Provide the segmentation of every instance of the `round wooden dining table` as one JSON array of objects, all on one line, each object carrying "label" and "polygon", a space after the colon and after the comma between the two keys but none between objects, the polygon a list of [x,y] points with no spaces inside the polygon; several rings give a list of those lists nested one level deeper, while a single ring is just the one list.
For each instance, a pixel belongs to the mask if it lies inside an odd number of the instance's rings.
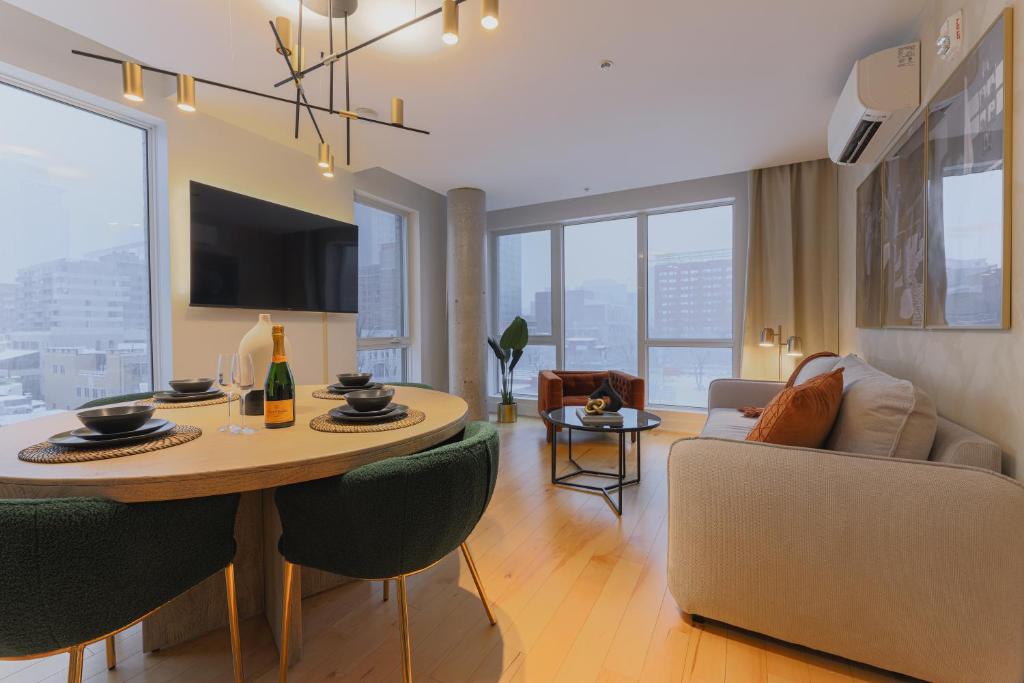
[{"label": "round wooden dining table", "polygon": [[[468,407],[463,399],[446,393],[411,387],[395,387],[395,402],[423,411],[426,420],[400,429],[367,433],[327,433],[313,430],[308,424],[315,417],[345,402],[312,397],[323,386],[298,386],[295,427],[272,430],[262,429],[262,417],[247,417],[248,424],[259,427],[255,434],[245,435],[217,431],[227,420],[226,404],[186,408],[158,408],[155,416],[200,428],[203,434],[193,441],[157,451],[123,457],[78,463],[40,464],[18,460],[18,452],[57,433],[82,426],[73,413],[61,413],[0,427],[0,498],[99,497],[130,503],[190,498],[231,493],[242,493],[235,533],[238,548],[235,559],[238,606],[242,619],[264,612],[276,640],[281,641],[282,559],[276,547],[281,530],[272,492],[279,486],[337,475],[385,458],[411,454],[431,447],[458,434],[465,425]],[[226,625],[226,607],[223,583],[212,576],[143,621],[143,650],[150,651],[170,647]],[[308,568],[301,574],[302,598],[351,580]],[[302,655],[300,591],[293,591],[289,658],[294,664]],[[237,422],[237,401],[231,407]]]}]

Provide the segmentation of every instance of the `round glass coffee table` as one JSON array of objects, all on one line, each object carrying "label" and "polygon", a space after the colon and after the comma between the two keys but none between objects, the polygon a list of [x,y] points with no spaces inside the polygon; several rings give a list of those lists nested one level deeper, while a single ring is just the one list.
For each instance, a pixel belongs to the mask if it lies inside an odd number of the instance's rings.
[{"label": "round glass coffee table", "polygon": [[[557,455],[558,429],[552,429],[551,450],[551,480],[554,485],[601,494],[618,515],[622,515],[622,489],[627,486],[639,484],[641,480],[641,448],[640,433],[660,426],[662,420],[652,413],[625,407],[619,411],[623,416],[623,425],[584,425],[577,414],[577,406],[549,410],[544,417],[554,427],[565,428],[568,433],[568,459],[575,469],[567,474],[557,475]],[[572,456],[572,430],[601,433],[609,433],[618,435],[618,472],[593,470],[582,467]],[[626,481],[626,450],[625,443],[627,433],[636,437],[636,477]],[[616,483],[606,486],[577,483],[571,480],[584,475],[617,479]],[[617,503],[612,497],[613,493],[617,494]]]}]

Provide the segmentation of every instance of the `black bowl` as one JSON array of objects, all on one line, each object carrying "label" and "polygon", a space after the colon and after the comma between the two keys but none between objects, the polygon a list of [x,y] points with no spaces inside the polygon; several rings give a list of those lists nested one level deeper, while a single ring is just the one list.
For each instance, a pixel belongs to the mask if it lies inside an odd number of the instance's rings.
[{"label": "black bowl", "polygon": [[337,375],[337,377],[340,383],[346,387],[357,387],[364,386],[369,383],[372,377],[372,373],[341,373]]},{"label": "black bowl", "polygon": [[371,390],[360,390],[348,392],[344,397],[347,402],[355,411],[366,412],[381,410],[387,407],[390,403],[394,395],[394,389],[373,389]]},{"label": "black bowl", "polygon": [[78,412],[77,416],[86,427],[103,434],[111,434],[132,431],[142,426],[152,417],[156,407],[152,405],[129,405],[92,409]]},{"label": "black bowl", "polygon": [[190,379],[172,380],[167,383],[178,393],[194,393],[207,391],[211,388],[214,382],[213,378],[198,378],[196,379]]}]

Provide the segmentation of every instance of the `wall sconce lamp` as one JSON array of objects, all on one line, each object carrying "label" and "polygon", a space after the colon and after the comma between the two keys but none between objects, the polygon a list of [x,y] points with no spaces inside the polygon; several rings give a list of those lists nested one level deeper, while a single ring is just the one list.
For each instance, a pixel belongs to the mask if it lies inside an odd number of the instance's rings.
[{"label": "wall sconce lamp", "polygon": [[790,336],[784,341],[782,326],[780,325],[775,329],[766,327],[761,330],[759,341],[759,346],[764,347],[776,347],[778,351],[778,378],[781,382],[781,358],[783,354],[793,357],[800,357],[804,355],[802,340],[799,336]]}]

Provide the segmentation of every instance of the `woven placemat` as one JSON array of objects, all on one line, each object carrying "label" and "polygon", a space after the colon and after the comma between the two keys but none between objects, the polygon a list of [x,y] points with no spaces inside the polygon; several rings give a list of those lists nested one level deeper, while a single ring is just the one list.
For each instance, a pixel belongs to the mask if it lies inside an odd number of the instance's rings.
[{"label": "woven placemat", "polygon": [[190,442],[202,435],[202,430],[197,426],[179,424],[165,436],[152,440],[118,447],[104,448],[77,449],[54,445],[48,442],[42,442],[24,449],[18,455],[19,459],[27,462],[53,464],[60,463],[75,463],[115,458],[155,451]]},{"label": "woven placemat", "polygon": [[326,413],[316,417],[310,422],[310,426],[313,430],[332,433],[369,433],[390,431],[412,426],[424,421],[426,416],[421,410],[410,409],[407,416],[399,420],[384,423],[354,424],[341,423],[334,420]]},{"label": "woven placemat", "polygon": [[[226,394],[215,398],[197,401],[179,402],[166,402],[153,399],[145,399],[134,402],[137,405],[154,405],[160,409],[173,409],[199,407],[228,403],[229,398]],[[240,400],[238,395],[231,395],[229,400],[234,401]]]},{"label": "woven placemat", "polygon": [[[345,400],[345,394],[340,394],[324,389],[313,391],[312,395],[314,398],[332,400]],[[386,384],[384,388],[388,388]]]}]

